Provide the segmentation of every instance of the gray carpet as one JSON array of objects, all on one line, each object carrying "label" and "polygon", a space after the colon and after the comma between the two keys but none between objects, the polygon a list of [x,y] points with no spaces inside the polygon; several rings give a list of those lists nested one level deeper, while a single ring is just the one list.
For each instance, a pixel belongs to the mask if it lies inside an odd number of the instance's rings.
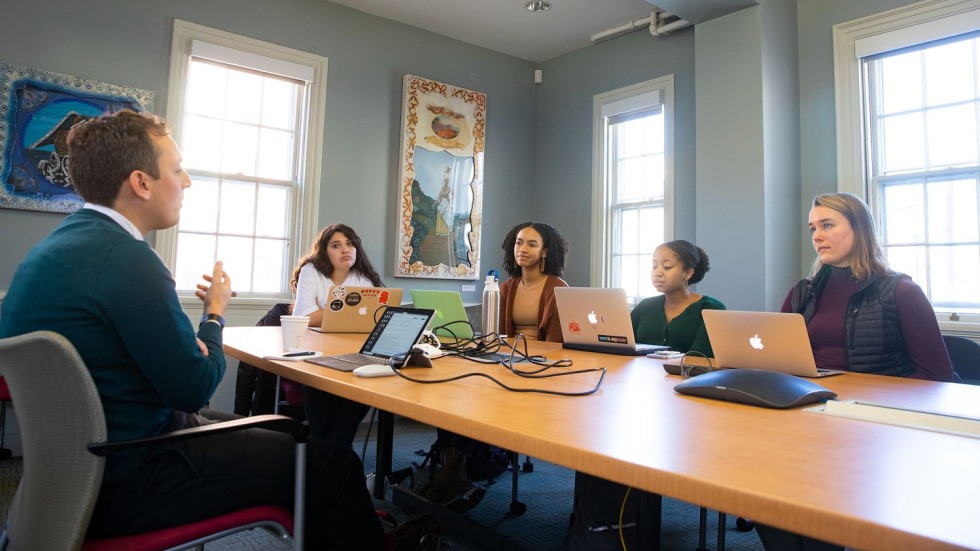
[{"label": "gray carpet", "polygon": [[[518,548],[543,551],[564,550],[568,548],[568,530],[575,473],[567,469],[533,459],[533,472],[520,472],[519,477],[519,499],[528,506],[523,516],[510,513],[511,493],[511,475],[507,473],[497,479],[489,488],[483,501],[464,516],[503,535],[503,548],[498,541],[491,544],[482,539],[483,549],[508,549],[511,541]],[[665,498],[663,507],[662,550],[694,550],[698,548],[698,531],[699,511],[698,507]],[[427,450],[435,440],[435,429],[407,419],[397,419],[395,425],[394,468],[398,469],[422,461],[416,452]],[[289,549],[288,545],[276,540],[259,529],[227,537],[206,546],[208,551],[226,551],[239,550],[270,551]],[[20,459],[0,461],[0,519],[5,519],[22,467]],[[762,547],[754,531],[741,533],[735,529],[735,517],[728,517],[726,532],[726,549],[733,551],[761,551]],[[476,551],[479,547],[466,542],[466,534],[449,532],[443,548],[459,551]],[[717,513],[709,513],[707,549],[716,549]],[[365,473],[373,473],[375,440],[373,432],[365,456]],[[391,512],[396,518],[404,519],[410,516],[388,501],[378,501],[377,506]],[[366,423],[355,442],[356,452],[361,453],[366,431]]]}]

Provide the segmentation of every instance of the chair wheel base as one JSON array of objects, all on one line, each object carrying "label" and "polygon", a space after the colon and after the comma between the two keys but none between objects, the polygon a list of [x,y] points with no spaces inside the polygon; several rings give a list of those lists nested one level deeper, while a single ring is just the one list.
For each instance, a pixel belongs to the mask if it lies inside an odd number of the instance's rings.
[{"label": "chair wheel base", "polygon": [[10,449],[4,448],[0,448],[0,460],[4,460],[9,459],[12,457],[12,452]]},{"label": "chair wheel base", "polygon": [[511,502],[510,507],[510,512],[516,515],[523,515],[527,509],[527,505],[523,502],[515,500]]},{"label": "chair wheel base", "polygon": [[754,523],[749,519],[738,517],[736,520],[736,527],[738,531],[743,532],[748,532],[754,529]]}]

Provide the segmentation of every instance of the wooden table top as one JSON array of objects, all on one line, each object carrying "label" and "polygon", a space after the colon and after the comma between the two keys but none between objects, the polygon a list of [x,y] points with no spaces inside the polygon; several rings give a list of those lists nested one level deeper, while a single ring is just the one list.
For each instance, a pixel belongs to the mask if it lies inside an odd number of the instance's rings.
[{"label": "wooden table top", "polygon": [[[577,397],[510,392],[485,379],[475,377],[444,384],[419,384],[396,377],[362,378],[305,362],[279,362],[260,359],[281,352],[280,330],[274,327],[228,327],[223,334],[226,354],[301,383],[537,458],[659,494],[863,550],[936,549],[980,549],[980,439],[817,414],[801,409],[778,410],[679,395],[672,388],[682,379],[665,373],[659,360],[576,352],[548,343],[533,343],[532,352],[575,361],[572,368],[555,368],[553,372],[604,366],[609,370],[598,393]],[[853,399],[975,417],[980,416],[980,387],[855,374],[819,379],[842,400]],[[404,373],[420,379],[440,379],[470,372],[486,372],[512,387],[580,392],[596,385],[596,372],[530,381],[501,367],[481,365],[457,358],[440,358],[431,369],[409,369]],[[365,336],[307,332],[304,347],[333,354],[358,351]]]}]

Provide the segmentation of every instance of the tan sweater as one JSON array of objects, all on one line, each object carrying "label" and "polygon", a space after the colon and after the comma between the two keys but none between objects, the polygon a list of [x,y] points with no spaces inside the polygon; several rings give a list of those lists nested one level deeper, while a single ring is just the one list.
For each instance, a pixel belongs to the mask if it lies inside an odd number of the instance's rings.
[{"label": "tan sweater", "polygon": [[[548,275],[543,288],[539,305],[538,320],[538,330],[537,339],[554,342],[563,342],[560,320],[558,314],[554,294],[554,287],[568,287],[567,282],[556,276]],[[500,322],[501,333],[511,336],[515,335],[515,325],[513,319],[513,310],[515,298],[520,281],[520,277],[509,279],[500,286],[501,299]]]}]

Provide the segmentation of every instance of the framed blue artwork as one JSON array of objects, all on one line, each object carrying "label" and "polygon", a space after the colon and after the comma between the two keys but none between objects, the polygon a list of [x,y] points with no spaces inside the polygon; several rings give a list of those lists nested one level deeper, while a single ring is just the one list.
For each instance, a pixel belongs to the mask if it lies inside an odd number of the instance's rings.
[{"label": "framed blue artwork", "polygon": [[72,126],[86,119],[127,108],[140,112],[152,110],[154,94],[149,91],[126,87],[18,66],[0,63],[0,208],[62,213],[70,213],[81,207],[84,202],[75,192],[68,173],[67,135]]}]

